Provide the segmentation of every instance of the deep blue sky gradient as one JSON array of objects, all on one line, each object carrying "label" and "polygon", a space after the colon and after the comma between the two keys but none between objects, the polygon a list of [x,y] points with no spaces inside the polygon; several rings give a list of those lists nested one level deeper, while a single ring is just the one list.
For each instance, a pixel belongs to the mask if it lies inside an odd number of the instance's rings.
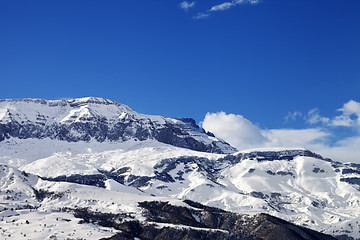
[{"label": "deep blue sky gradient", "polygon": [[108,98],[128,105],[141,113],[162,115],[168,117],[193,117],[199,123],[206,113],[221,111],[243,115],[263,128],[302,127],[303,122],[285,123],[284,118],[288,112],[296,111],[306,112],[318,106],[322,115],[333,116],[337,114],[336,109],[351,99],[360,101],[360,1],[356,0],[264,0],[258,5],[241,5],[222,12],[217,12],[205,19],[193,19],[195,15],[223,1],[196,1],[196,6],[187,12],[179,8],[180,1],[116,0],[45,0],[0,0],[0,98],[36,98],[53,99],[92,96]]}]

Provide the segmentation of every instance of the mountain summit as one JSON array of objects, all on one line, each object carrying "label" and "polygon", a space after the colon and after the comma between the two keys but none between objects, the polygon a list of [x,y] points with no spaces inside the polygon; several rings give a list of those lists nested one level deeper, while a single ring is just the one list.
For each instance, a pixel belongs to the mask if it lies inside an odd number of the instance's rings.
[{"label": "mountain summit", "polygon": [[113,142],[122,142],[130,139],[144,141],[142,140],[153,139],[163,143],[198,151],[217,153],[232,153],[237,151],[226,142],[215,137],[210,133],[206,132],[196,124],[194,120],[189,118],[167,118],[159,116],[141,114],[136,112],[128,106],[103,98],[88,97],[79,99],[61,100],[25,99],[10,99],[0,100],[0,141],[13,137],[22,139],[33,138],[41,139],[45,138],[56,139],[70,142],[89,141],[94,140],[98,142],[110,141]]}]

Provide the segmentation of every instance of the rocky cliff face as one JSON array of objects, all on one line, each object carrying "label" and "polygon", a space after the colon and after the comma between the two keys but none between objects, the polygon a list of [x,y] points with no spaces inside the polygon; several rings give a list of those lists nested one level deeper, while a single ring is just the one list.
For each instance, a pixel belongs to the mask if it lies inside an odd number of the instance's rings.
[{"label": "rocky cliff face", "polygon": [[[265,214],[260,214],[252,216],[244,214],[238,214],[224,211],[220,209],[208,207],[185,199],[186,206],[175,206],[165,202],[154,201],[150,202],[140,202],[138,206],[143,209],[144,215],[153,225],[134,221],[121,224],[114,224],[114,227],[122,231],[122,232],[108,239],[114,240],[140,238],[141,239],[158,239],[156,240],[171,239],[178,240],[187,239],[252,240],[335,240],[334,237],[311,230],[303,227],[297,226],[281,219]],[[84,211],[78,214],[88,221],[99,220],[100,216]],[[156,227],[154,223],[168,224],[168,227],[160,228]],[[105,219],[111,222],[112,217]],[[182,226],[181,229],[174,226]]]},{"label": "rocky cliff face", "polygon": [[223,141],[206,132],[197,126],[194,120],[186,118],[182,119],[165,118],[160,116],[143,115],[136,112],[127,106],[107,99],[90,97],[78,99],[49,101],[40,99],[22,99],[0,100],[0,141],[13,137],[22,139],[33,138],[37,138],[41,139],[45,138],[56,139],[70,142],[87,141],[94,140],[100,142],[107,141],[120,142],[132,139],[141,141],[149,139],[154,139],[160,142],[176,146],[190,149],[198,151],[218,153],[230,153],[237,150]]}]

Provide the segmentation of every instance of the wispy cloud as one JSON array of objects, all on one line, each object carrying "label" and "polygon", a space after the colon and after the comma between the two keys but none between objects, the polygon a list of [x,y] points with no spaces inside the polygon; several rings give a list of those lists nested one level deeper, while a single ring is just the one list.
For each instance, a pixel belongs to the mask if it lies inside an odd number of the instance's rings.
[{"label": "wispy cloud", "polygon": [[228,9],[236,5],[235,3],[231,2],[224,2],[224,3],[217,5],[216,5],[210,8],[212,9],[208,10],[211,12],[212,11],[223,11]]},{"label": "wispy cloud", "polygon": [[300,117],[300,118],[304,115],[300,112],[296,111],[294,112],[288,112],[288,113],[284,118],[285,122],[294,121],[298,118]]},{"label": "wispy cloud", "polygon": [[203,12],[201,12],[194,16],[195,19],[198,19],[207,18],[211,13],[220,11],[224,11],[236,6],[241,5],[248,4],[255,5],[261,2],[259,1],[261,0],[231,0],[233,1],[228,1],[215,5],[214,5],[209,9]]},{"label": "wispy cloud", "polygon": [[201,13],[203,12],[199,13],[192,18],[197,19],[207,19],[205,18],[209,17],[210,14],[208,13]]},{"label": "wispy cloud", "polygon": [[180,3],[179,6],[180,8],[186,11],[187,11],[192,8],[194,7],[196,2],[194,1],[195,2],[190,2],[184,1]]},{"label": "wispy cloud", "polygon": [[312,124],[319,124],[317,123],[327,124],[331,121],[330,120],[329,118],[320,116],[318,108],[313,108],[315,109],[310,110],[307,115],[306,120],[307,123]]},{"label": "wispy cloud", "polygon": [[289,112],[285,120],[295,120],[299,118],[312,126],[301,129],[290,129],[286,128],[274,129],[262,129],[241,115],[227,114],[225,112],[211,113],[207,113],[201,126],[206,130],[212,132],[218,137],[223,139],[240,150],[251,148],[264,147],[292,147],[306,148],[319,153],[325,157],[329,157],[339,161],[350,161],[360,163],[360,131],[350,131],[352,136],[341,137],[336,130],[339,126],[351,129],[360,129],[360,102],[351,100],[344,104],[342,108],[338,109],[341,114],[334,117],[325,117],[321,116],[317,108],[310,110],[306,115],[299,112]]},{"label": "wispy cloud", "polygon": [[248,4],[255,5],[261,2],[258,0],[235,0],[228,2],[224,2],[220,4],[212,6],[209,11],[223,11],[235,6],[239,5]]}]

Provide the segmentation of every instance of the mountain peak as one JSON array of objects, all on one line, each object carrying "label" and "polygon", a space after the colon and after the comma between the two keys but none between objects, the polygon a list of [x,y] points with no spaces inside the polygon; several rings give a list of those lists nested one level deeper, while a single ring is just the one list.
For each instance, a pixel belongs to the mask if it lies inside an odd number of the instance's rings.
[{"label": "mountain peak", "polygon": [[[78,107],[87,104],[107,105],[110,105],[121,106],[128,109],[129,111],[133,111],[131,108],[123,104],[105,98],[97,97],[86,97],[82,98],[78,98],[66,100],[72,107]],[[58,101],[60,100],[56,100],[54,101]]]}]

